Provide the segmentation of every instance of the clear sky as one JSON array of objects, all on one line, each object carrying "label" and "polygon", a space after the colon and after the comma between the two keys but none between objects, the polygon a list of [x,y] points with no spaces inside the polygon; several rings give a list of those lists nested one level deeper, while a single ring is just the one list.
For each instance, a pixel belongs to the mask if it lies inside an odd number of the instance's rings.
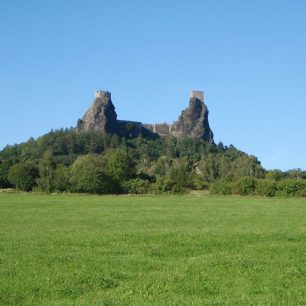
[{"label": "clear sky", "polygon": [[96,89],[111,90],[118,118],[147,122],[173,122],[188,104],[189,92],[193,89],[204,90],[210,114],[209,118],[216,142],[222,141],[226,145],[232,144],[244,151],[258,157],[264,167],[281,169],[306,168],[306,144],[305,140],[306,122],[306,1],[302,0],[218,0],[174,0],[137,0],[114,0],[110,1],[98,0],[26,0],[0,0],[0,149],[9,144],[19,143],[48,132],[52,129],[75,126],[77,121],[89,107]]}]

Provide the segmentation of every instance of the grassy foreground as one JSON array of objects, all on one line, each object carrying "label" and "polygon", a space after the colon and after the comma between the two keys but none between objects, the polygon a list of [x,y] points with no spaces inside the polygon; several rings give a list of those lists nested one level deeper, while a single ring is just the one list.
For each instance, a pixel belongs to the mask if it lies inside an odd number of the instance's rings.
[{"label": "grassy foreground", "polygon": [[0,194],[0,305],[216,305],[281,305],[306,305],[306,201],[302,199],[275,199],[253,198],[176,196],[166,197],[153,197],[56,195],[18,195]]}]

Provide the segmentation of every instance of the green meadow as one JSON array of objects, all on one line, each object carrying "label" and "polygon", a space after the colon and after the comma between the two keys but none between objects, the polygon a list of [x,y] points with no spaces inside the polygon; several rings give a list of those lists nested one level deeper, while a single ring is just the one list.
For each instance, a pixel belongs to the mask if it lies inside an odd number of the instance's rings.
[{"label": "green meadow", "polygon": [[68,195],[7,194],[0,193],[0,305],[251,305],[306,305],[306,199],[288,199],[243,197],[179,196],[102,196]]}]

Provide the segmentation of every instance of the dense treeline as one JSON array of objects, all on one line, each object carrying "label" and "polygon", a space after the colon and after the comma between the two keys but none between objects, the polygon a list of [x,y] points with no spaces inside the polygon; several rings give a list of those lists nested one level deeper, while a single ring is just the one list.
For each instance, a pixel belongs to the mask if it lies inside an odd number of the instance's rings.
[{"label": "dense treeline", "polygon": [[79,192],[105,194],[114,193],[166,193],[183,192],[187,190],[208,190],[216,194],[257,194],[269,196],[281,195],[290,196],[304,196],[306,192],[305,185],[306,173],[300,170],[295,170],[284,172],[278,170],[270,171],[265,171],[257,159],[238,150],[233,146],[226,147],[221,143],[214,145],[192,138],[160,138],[151,140],[140,137],[132,139],[121,138],[116,135],[110,135],[98,133],[84,133],[78,134],[72,130],[67,130],[52,131],[36,140],[32,139],[22,144],[6,147],[0,154],[0,188],[7,188],[14,187],[23,191],[39,190],[47,192]]}]

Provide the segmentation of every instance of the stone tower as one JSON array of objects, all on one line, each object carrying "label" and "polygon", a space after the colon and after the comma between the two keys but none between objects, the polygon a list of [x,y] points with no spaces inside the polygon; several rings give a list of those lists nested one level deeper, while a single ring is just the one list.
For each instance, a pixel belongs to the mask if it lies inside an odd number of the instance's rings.
[{"label": "stone tower", "polygon": [[105,97],[109,99],[111,99],[111,93],[107,91],[99,90],[98,89],[95,93],[95,98],[101,98]]},{"label": "stone tower", "polygon": [[202,102],[205,103],[204,100],[204,91],[191,91],[190,98],[194,98],[198,99]]}]

